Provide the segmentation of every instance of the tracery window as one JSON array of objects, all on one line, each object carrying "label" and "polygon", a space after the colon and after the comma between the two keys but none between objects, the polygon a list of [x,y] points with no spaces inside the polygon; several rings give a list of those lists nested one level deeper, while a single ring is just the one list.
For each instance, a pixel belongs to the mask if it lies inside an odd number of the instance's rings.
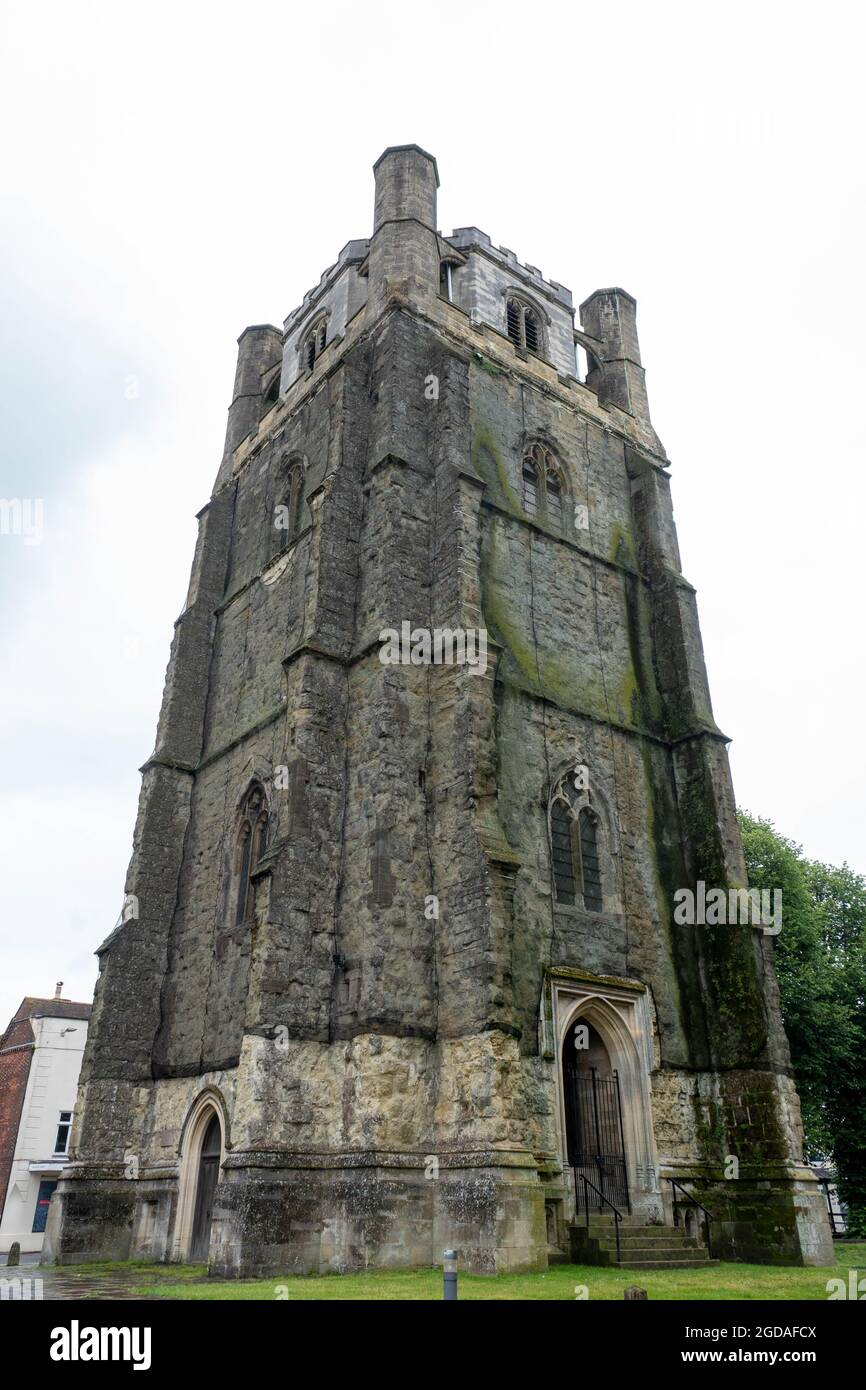
[{"label": "tracery window", "polygon": [[508,336],[517,348],[538,355],[542,353],[542,337],[540,321],[537,311],[518,298],[508,297],[506,305],[506,320]]},{"label": "tracery window", "polygon": [[254,782],[247,792],[241,807],[240,822],[237,833],[234,868],[236,881],[236,902],[235,923],[239,925],[251,919],[254,900],[254,894],[251,889],[251,877],[267,848],[268,824],[268,810],[264,791],[260,783]]},{"label": "tracery window", "polygon": [[599,912],[603,911],[604,899],[601,866],[601,821],[591,802],[590,793],[577,783],[574,770],[560,778],[551,800],[549,820],[553,879],[556,901],[564,904],[581,906],[589,911]]},{"label": "tracery window", "polygon": [[302,362],[308,371],[312,369],[316,361],[324,350],[327,338],[327,326],[326,321],[323,317],[319,322],[312,327],[304,339],[301,355]]},{"label": "tracery window", "polygon": [[271,554],[277,554],[286,548],[299,533],[301,514],[304,497],[304,471],[303,460],[296,458],[287,460],[281,467],[278,473],[272,522],[274,538]]},{"label": "tracery window", "polygon": [[560,534],[563,530],[563,488],[562,473],[551,450],[544,443],[536,442],[529,445],[524,453],[522,470],[523,504],[526,514],[533,518],[539,517]]}]

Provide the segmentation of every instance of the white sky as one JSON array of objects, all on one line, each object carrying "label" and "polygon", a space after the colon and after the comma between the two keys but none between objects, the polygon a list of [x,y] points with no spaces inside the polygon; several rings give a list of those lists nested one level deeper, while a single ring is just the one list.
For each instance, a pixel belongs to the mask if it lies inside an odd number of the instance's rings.
[{"label": "white sky", "polygon": [[0,496],[44,499],[43,543],[0,535],[4,663],[0,702],[1,1027],[24,994],[49,994],[62,978],[65,997],[90,998],[97,947],[119,914],[143,760],[151,752],[173,622],[183,602],[195,536],[195,512],[208,498],[221,453],[239,332],[249,323],[282,321],[348,239],[371,233],[374,161],[386,145],[416,141],[438,157],[441,230],[474,224],[572,290],[577,303],[595,288],[618,284],[635,295],[653,419],[670,455],[684,572],[697,587],[715,714],[731,745],[737,799],[821,858],[865,871],[863,702],[863,447],[860,440],[864,332],[862,34],[855,5],[611,3],[569,4],[353,5],[50,3],[7,10],[0,34],[2,459]]}]

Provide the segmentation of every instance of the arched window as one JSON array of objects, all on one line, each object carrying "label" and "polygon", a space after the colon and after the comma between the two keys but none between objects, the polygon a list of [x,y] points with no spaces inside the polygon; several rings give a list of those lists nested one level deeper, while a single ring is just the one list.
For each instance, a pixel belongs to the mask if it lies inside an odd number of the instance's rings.
[{"label": "arched window", "polygon": [[552,797],[550,808],[551,861],[556,902],[580,906],[589,911],[602,912],[604,905],[600,852],[601,827],[599,817],[591,803],[590,793],[577,784],[573,770],[561,778]]},{"label": "arched window", "polygon": [[563,489],[562,474],[551,450],[544,443],[536,442],[528,446],[524,453],[522,473],[523,485],[523,506],[527,514],[533,518],[538,517],[561,535],[563,530]]},{"label": "arched window", "polygon": [[453,302],[453,274],[454,266],[451,261],[445,260],[440,261],[440,279],[439,294],[449,302]]},{"label": "arched window", "polygon": [[299,533],[304,490],[304,472],[303,461],[299,459],[289,460],[282,465],[277,478],[276,499],[273,510],[273,524],[274,542],[272,548],[272,554],[276,555],[286,548]]},{"label": "arched window", "polygon": [[506,322],[508,336],[518,349],[538,355],[542,353],[542,336],[539,315],[534,309],[518,298],[508,297],[506,305]]},{"label": "arched window", "polygon": [[323,317],[318,323],[313,326],[305,337],[301,353],[301,360],[308,371],[312,370],[316,361],[324,350],[326,344],[327,326],[326,321]]},{"label": "arched window", "polygon": [[251,919],[254,895],[251,889],[251,877],[267,847],[268,823],[268,810],[263,787],[256,781],[249,789],[242,804],[236,843],[235,863],[236,893],[235,921],[237,926]]}]

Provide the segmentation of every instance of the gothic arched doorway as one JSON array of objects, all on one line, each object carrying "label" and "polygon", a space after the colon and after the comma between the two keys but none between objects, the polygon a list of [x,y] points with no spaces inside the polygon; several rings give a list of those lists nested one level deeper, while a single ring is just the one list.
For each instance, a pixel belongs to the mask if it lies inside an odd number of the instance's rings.
[{"label": "gothic arched doorway", "polygon": [[567,1031],[563,1053],[563,1079],[567,1156],[574,1173],[576,1201],[580,1210],[588,1202],[590,1209],[604,1208],[604,1197],[621,1211],[629,1211],[629,1197],[619,1074],[612,1066],[606,1045],[597,1030],[585,1019],[578,1017]]},{"label": "gothic arched doorway", "polygon": [[212,1113],[203,1137],[199,1157],[190,1256],[190,1260],[195,1263],[206,1262],[208,1257],[215,1191],[218,1179],[221,1154],[221,1128],[216,1111]]}]

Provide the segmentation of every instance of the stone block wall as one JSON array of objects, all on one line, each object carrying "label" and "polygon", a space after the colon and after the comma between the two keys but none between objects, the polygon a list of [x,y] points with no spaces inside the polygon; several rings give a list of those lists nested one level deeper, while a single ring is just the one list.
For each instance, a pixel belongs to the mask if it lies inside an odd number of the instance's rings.
[{"label": "stone block wall", "polygon": [[[146,767],[128,887],[141,911],[106,942],[88,1048],[75,1162],[62,1184],[48,1244],[64,1260],[104,1248],[182,1256],[193,1108],[212,1093],[225,1147],[211,1245],[213,1269],[231,1273],[432,1262],[450,1244],[481,1271],[545,1265],[544,1199],[568,1205],[557,1037],[541,1041],[548,978],[557,970],[644,995],[653,1033],[634,1044],[653,1109],[642,1139],[641,1178],[648,1203],[665,1176],[717,1184],[727,1154],[788,1223],[773,1249],[816,1259],[824,1236],[800,1161],[798,1119],[767,942],[746,929],[717,935],[671,924],[672,891],[697,879],[739,883],[744,873],[723,736],[712,719],[693,592],[680,573],[665,461],[650,422],[629,296],[603,290],[586,311],[600,348],[595,391],[575,382],[568,291],[469,232],[451,239],[470,259],[455,275],[460,294],[491,310],[511,271],[536,287],[554,324],[550,362],[521,358],[492,318],[493,332],[439,297],[434,162],[416,147],[403,147],[377,166],[376,226],[363,263],[350,251],[288,321],[290,342],[326,300],[335,314],[355,276],[367,281],[367,298],[307,375],[283,366],[282,399],[263,414],[263,383],[274,370],[276,329],[244,338],[226,455],[202,522],[187,607],[177,626],[154,755]],[[553,894],[547,814],[553,786],[577,762],[588,766],[600,822],[603,911],[564,906]],[[485,628],[489,668],[381,663],[379,634],[402,626]],[[271,819],[267,849],[253,876],[254,914],[239,925],[233,915],[239,809],[253,780],[264,787]],[[562,534],[522,507],[522,453],[536,439],[555,452],[564,480]],[[726,1250],[754,1252],[769,1230],[750,1187],[740,1200],[722,1185]],[[289,460],[305,470],[299,532],[284,550],[274,547],[273,515]],[[131,1151],[139,1176],[123,1177]]]}]

